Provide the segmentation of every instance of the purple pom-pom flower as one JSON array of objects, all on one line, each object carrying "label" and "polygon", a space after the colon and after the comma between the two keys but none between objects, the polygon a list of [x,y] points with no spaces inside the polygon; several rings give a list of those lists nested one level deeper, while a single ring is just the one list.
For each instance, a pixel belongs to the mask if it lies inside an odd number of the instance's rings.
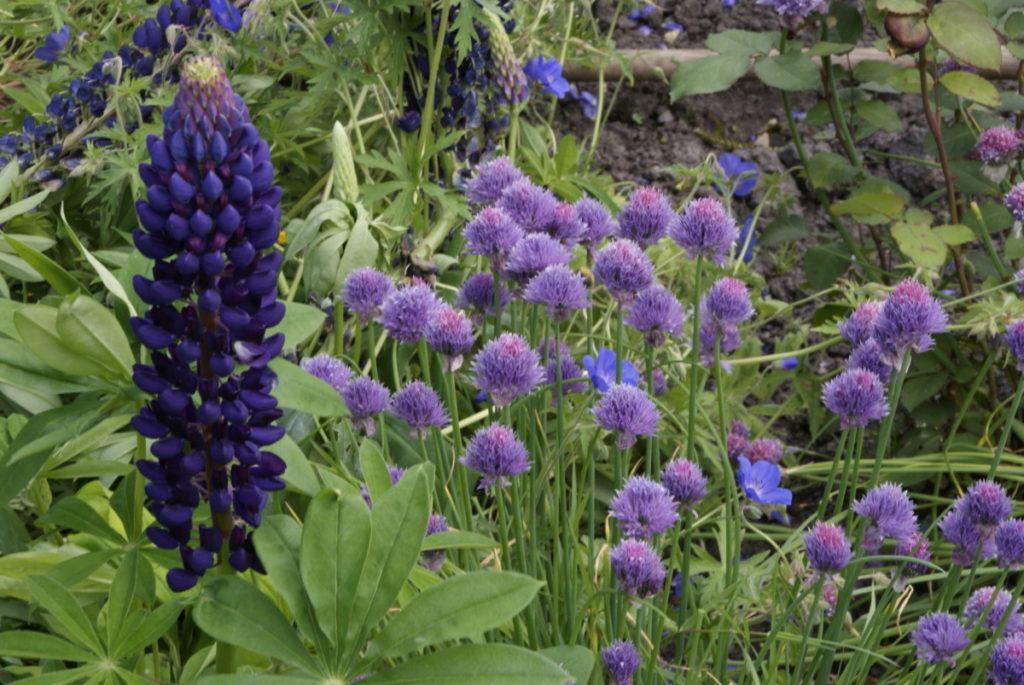
[{"label": "purple pom-pom flower", "polygon": [[364,267],[355,270],[346,278],[343,289],[342,300],[348,309],[358,314],[361,323],[365,325],[379,316],[383,303],[395,289],[391,279],[386,275],[371,267]]},{"label": "purple pom-pom flower", "polygon": [[514,246],[509,255],[504,272],[505,277],[521,284],[525,284],[536,275],[548,267],[554,265],[567,265],[571,259],[571,254],[567,248],[558,241],[544,233],[532,233],[527,235]]},{"label": "purple pom-pom flower", "polygon": [[510,216],[497,207],[485,207],[466,226],[463,232],[466,243],[466,253],[484,256],[491,260],[493,268],[499,271],[503,268],[510,253],[523,236],[523,230]]},{"label": "purple pom-pom flower", "polygon": [[345,363],[329,355],[322,354],[309,358],[304,358],[299,366],[305,371],[329,384],[340,394],[351,378],[353,372]]},{"label": "purple pom-pom flower", "polygon": [[872,421],[879,420],[888,414],[889,409],[885,395],[885,390],[878,376],[871,371],[853,368],[845,371],[825,384],[822,391],[822,400],[825,406],[840,418],[841,429],[847,429],[865,426]]},{"label": "purple pom-pom flower", "polygon": [[912,501],[900,485],[889,483],[878,486],[869,491],[853,505],[853,512],[869,521],[865,528],[862,546],[865,551],[872,553],[880,550],[884,538],[893,538],[898,541],[909,541],[918,531],[917,521]]},{"label": "purple pom-pom flower", "polygon": [[1000,524],[994,536],[994,542],[1000,567],[1018,569],[1024,566],[1024,520],[1018,519],[1009,519]]},{"label": "purple pom-pom flower", "polygon": [[531,303],[545,305],[548,316],[558,321],[564,321],[571,312],[588,307],[590,303],[587,297],[587,290],[583,277],[562,264],[556,264],[547,267],[528,282],[522,298]]},{"label": "purple pom-pom flower", "polygon": [[707,489],[707,480],[698,465],[691,461],[683,458],[678,458],[668,463],[663,469],[661,476],[661,482],[671,495],[684,507],[692,509],[696,503],[706,495]]},{"label": "purple pom-pom flower", "polygon": [[[446,558],[446,553],[445,549],[435,550],[426,549],[422,554],[420,562],[423,567],[430,571],[435,572],[439,571],[443,565]],[[438,533],[447,532],[449,529],[445,517],[439,514],[432,512],[428,519],[426,534],[427,538]]]},{"label": "purple pom-pom flower", "polygon": [[614,241],[599,251],[595,259],[593,272],[596,279],[607,288],[611,295],[623,306],[631,305],[637,294],[651,286],[653,282],[653,264],[636,243],[623,239]]},{"label": "purple pom-pom flower", "polygon": [[1004,197],[1004,203],[1016,221],[1024,222],[1024,181],[1014,186]]},{"label": "purple pom-pom flower", "polygon": [[968,628],[973,628],[980,620],[985,628],[994,632],[998,629],[1001,622],[1006,621],[1003,630],[999,635],[1018,633],[1024,626],[1024,617],[1020,612],[1020,602],[1014,601],[1011,608],[1012,594],[1006,590],[998,590],[993,586],[985,586],[973,592],[964,606],[963,613]]},{"label": "purple pom-pom flower", "polygon": [[555,208],[558,202],[554,195],[549,191],[526,180],[521,180],[511,185],[504,190],[497,206],[525,231],[532,233],[545,231],[553,221]]},{"label": "purple pom-pom flower", "polygon": [[1011,353],[1016,360],[1016,366],[1018,370],[1024,371],[1024,319],[1012,323],[1008,326],[1006,335],[1007,345]]},{"label": "purple pom-pom flower", "polygon": [[655,244],[666,234],[676,217],[668,201],[660,191],[652,187],[641,187],[634,191],[619,216],[619,232],[620,237],[630,240],[645,249]]},{"label": "purple pom-pom flower", "polygon": [[969,157],[989,164],[1003,164],[1013,159],[1020,152],[1021,140],[1015,130],[1005,126],[997,126],[981,132]]},{"label": "purple pom-pom flower", "polygon": [[526,448],[518,438],[513,430],[500,424],[492,424],[476,433],[467,445],[465,454],[460,460],[463,465],[479,472],[483,475],[478,485],[478,490],[493,487],[507,487],[510,483],[509,478],[526,472],[530,467],[529,455]]},{"label": "purple pom-pom flower", "polygon": [[990,658],[991,668],[988,675],[991,682],[997,685],[1019,685],[1024,682],[1024,633],[1017,633],[1003,638],[998,641],[992,651]]},{"label": "purple pom-pom flower", "polygon": [[815,525],[804,537],[804,541],[810,567],[818,573],[827,574],[836,573],[845,567],[853,556],[851,542],[846,538],[843,527],[819,521]]},{"label": "purple pom-pom flower", "polygon": [[574,205],[577,215],[584,225],[585,229],[579,241],[591,246],[595,246],[607,236],[618,233],[618,225],[606,208],[596,199],[585,197],[578,200]]},{"label": "purple pom-pom flower", "polygon": [[630,642],[620,640],[603,649],[601,653],[602,662],[611,679],[611,685],[632,685],[634,675],[642,660],[634,645]]},{"label": "purple pom-pom flower", "polygon": [[625,316],[624,322],[644,334],[645,342],[652,347],[664,344],[666,335],[680,336],[684,317],[682,305],[670,291],[659,285],[655,284],[640,293]]},{"label": "purple pom-pom flower", "polygon": [[641,540],[626,538],[610,550],[610,560],[612,569],[622,590],[641,599],[652,596],[660,591],[667,575],[667,571],[659,556],[649,544]]},{"label": "purple pom-pom flower", "polygon": [[926,287],[908,278],[896,286],[884,303],[881,310],[875,320],[874,329],[874,336],[881,347],[886,359],[894,366],[898,366],[902,361],[904,355],[909,349],[919,353],[929,350],[934,343],[932,335],[943,332],[948,322],[948,318],[940,303],[930,295]]},{"label": "purple pom-pom flower", "polygon": [[420,283],[414,283],[402,287],[394,291],[385,299],[381,308],[380,321],[388,335],[402,342],[412,344],[420,340],[437,309],[441,306],[441,302],[430,287]]},{"label": "purple pom-pom flower", "polygon": [[723,265],[730,254],[738,237],[738,229],[735,221],[728,213],[722,203],[713,198],[700,198],[691,201],[677,221],[673,223],[669,230],[670,237],[684,250],[690,258],[704,257],[717,264]]},{"label": "purple pom-pom flower", "polygon": [[476,174],[468,183],[466,187],[466,193],[470,201],[478,205],[487,205],[497,203],[505,189],[517,182],[525,179],[524,175],[508,157],[498,157],[478,167]]},{"label": "purple pom-pom flower", "polygon": [[678,521],[677,504],[667,488],[645,476],[633,476],[628,479],[622,489],[618,490],[611,501],[610,512],[618,521],[620,527],[628,536],[638,538],[649,538],[668,530]]},{"label": "purple pom-pom flower", "polygon": [[854,346],[860,346],[873,337],[875,321],[883,306],[883,302],[873,301],[867,301],[860,304],[848,318],[838,324],[840,335]]},{"label": "purple pom-pom flower", "polygon": [[342,397],[350,413],[353,426],[358,430],[364,430],[368,436],[373,436],[376,431],[376,424],[372,416],[387,410],[390,400],[390,393],[387,388],[372,378],[366,377],[356,377],[348,382],[342,392]]},{"label": "purple pom-pom flower", "polygon": [[544,380],[544,371],[540,365],[538,355],[522,337],[513,333],[504,333],[497,338],[488,342],[473,360],[472,367],[477,387],[488,393],[496,406],[506,406],[518,397],[529,393]]},{"label": "purple pom-pom flower", "polygon": [[889,382],[893,368],[883,359],[883,351],[874,338],[870,338],[855,347],[847,361],[848,369],[861,369],[875,373],[884,387]]},{"label": "purple pom-pom flower", "polygon": [[[457,293],[456,300],[456,307],[470,313],[473,321],[478,325],[482,325],[486,317],[496,315],[494,279],[491,273],[477,273],[467,279]],[[510,296],[507,288],[499,282],[498,293],[498,310],[505,308],[510,301]]]},{"label": "purple pom-pom flower", "polygon": [[442,427],[450,422],[449,416],[436,392],[423,382],[417,380],[411,382],[395,393],[391,399],[391,412],[408,423],[413,437],[424,438],[428,429],[433,426]]},{"label": "purple pom-pom flower", "polygon": [[917,659],[930,663],[945,662],[954,667],[956,663],[955,655],[969,646],[970,642],[966,630],[955,617],[948,613],[929,613],[921,618],[911,635],[911,640],[917,648]]},{"label": "purple pom-pom flower", "polygon": [[616,446],[623,451],[632,446],[639,435],[650,436],[656,433],[660,415],[654,403],[644,391],[636,387],[623,384],[617,384],[610,387],[602,396],[598,403],[592,410],[598,425],[606,430],[617,433]]},{"label": "purple pom-pom flower", "polygon": [[442,367],[447,372],[456,370],[461,367],[463,356],[473,347],[474,339],[472,324],[465,314],[446,304],[441,304],[435,311],[428,323],[424,334],[427,344],[442,356]]}]

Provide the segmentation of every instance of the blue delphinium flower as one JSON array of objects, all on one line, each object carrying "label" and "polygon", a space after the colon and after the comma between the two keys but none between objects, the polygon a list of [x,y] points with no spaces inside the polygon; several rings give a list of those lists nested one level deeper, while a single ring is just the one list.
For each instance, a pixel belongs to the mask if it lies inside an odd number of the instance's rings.
[{"label": "blue delphinium flower", "polygon": [[209,6],[212,15],[217,24],[218,24],[232,33],[236,33],[242,27],[242,16],[238,9],[233,4],[227,0],[209,0]]},{"label": "blue delphinium flower", "polygon": [[762,461],[752,464],[746,457],[738,457],[739,467],[737,473],[737,481],[748,497],[753,501],[760,504],[774,504],[789,505],[792,501],[792,494],[790,490],[779,487],[781,480],[781,470],[777,465],[767,461]]},{"label": "blue delphinium flower", "polygon": [[66,24],[60,29],[52,32],[48,34],[44,41],[44,45],[38,48],[34,54],[36,58],[48,63],[56,61],[67,48],[71,33],[71,27]]},{"label": "blue delphinium flower", "polygon": [[[134,381],[143,391],[157,395],[131,421],[138,432],[154,441],[150,450],[159,461],[141,460],[135,463],[147,480],[147,507],[157,522],[147,530],[151,542],[164,549],[179,549],[184,567],[169,570],[166,581],[174,592],[192,587],[221,553],[237,571],[263,570],[252,545],[251,528],[259,527],[268,492],[284,488],[285,462],[265,448],[284,436],[284,428],[272,424],[283,414],[271,392],[277,377],[266,364],[281,351],[284,334],[265,335],[283,319],[285,306],[277,300],[276,282],[283,254],[267,250],[276,244],[279,231],[281,188],[274,186],[269,147],[250,122],[248,111],[216,59],[201,57],[186,60],[174,103],[165,110],[163,138],[152,135],[146,140],[152,163],[140,165],[140,175],[148,187],[147,198],[135,205],[142,227],[133,233],[136,248],[153,262],[153,279],[135,276],[134,289],[151,309],[130,322],[141,343],[150,350],[152,364],[134,366]],[[202,499],[208,501],[214,524],[211,528],[200,527],[197,547],[193,537],[193,512]]]},{"label": "blue delphinium flower", "polygon": [[736,197],[744,197],[750,194],[756,186],[759,175],[757,165],[752,162],[745,161],[733,153],[724,153],[718,157],[718,163],[727,180],[738,179],[732,194]]},{"label": "blue delphinium flower", "polygon": [[[587,372],[594,387],[599,392],[603,394],[616,382],[617,362],[617,357],[614,351],[606,348],[599,348],[596,361],[591,355],[585,355],[582,360],[584,368]],[[625,385],[637,386],[639,382],[639,373],[634,365],[630,361],[623,359],[621,373],[621,383]]]},{"label": "blue delphinium flower", "polygon": [[522,70],[531,79],[539,83],[543,91],[553,95],[560,99],[564,98],[570,87],[569,83],[562,75],[562,65],[556,58],[545,58],[541,54],[526,63]]}]

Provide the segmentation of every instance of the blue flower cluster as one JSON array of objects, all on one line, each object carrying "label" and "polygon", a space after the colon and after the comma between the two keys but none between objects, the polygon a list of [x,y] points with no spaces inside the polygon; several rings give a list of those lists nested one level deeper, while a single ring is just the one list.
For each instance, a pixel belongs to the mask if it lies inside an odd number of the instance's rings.
[{"label": "blue flower cluster", "polygon": [[[283,436],[284,429],[272,424],[282,413],[271,393],[277,378],[266,364],[282,350],[283,334],[264,335],[284,317],[284,306],[277,298],[276,282],[283,254],[265,251],[276,243],[279,231],[281,188],[274,186],[268,145],[250,122],[247,107],[233,91],[221,66],[212,58],[198,57],[185,62],[174,104],[164,112],[164,137],[149,136],[147,143],[152,163],[140,165],[140,174],[147,187],[147,199],[136,203],[142,229],[135,230],[134,241],[141,254],[153,260],[153,279],[135,276],[135,290],[150,309],[130,322],[141,343],[150,350],[152,363],[135,365],[134,380],[141,389],[156,396],[132,419],[135,429],[154,441],[149,449],[157,461],[141,460],[136,465],[147,480],[148,508],[158,522],[146,532],[157,547],[180,550],[182,567],[170,570],[166,580],[173,591],[190,589],[221,553],[236,570],[261,570],[247,527],[258,527],[268,492],[283,488],[284,461],[265,449]],[[193,517],[201,502],[208,503],[213,526],[199,526],[198,546],[193,538]]]}]

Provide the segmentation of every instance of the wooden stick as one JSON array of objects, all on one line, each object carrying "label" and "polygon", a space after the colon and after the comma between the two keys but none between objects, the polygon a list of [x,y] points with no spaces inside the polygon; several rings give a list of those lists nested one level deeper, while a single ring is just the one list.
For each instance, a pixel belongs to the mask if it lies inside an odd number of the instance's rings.
[{"label": "wooden stick", "polygon": [[[631,67],[633,78],[642,81],[653,81],[671,77],[679,63],[692,61],[719,54],[711,50],[700,48],[644,50],[620,50],[620,55]],[[915,64],[914,55],[905,55],[893,58],[886,52],[868,47],[856,47],[847,54],[833,56],[834,65],[852,67],[866,61],[882,61],[896,64],[903,67],[913,68]],[[595,67],[569,62],[563,66],[563,75],[570,81],[597,81],[599,70]],[[1021,62],[1002,47],[1002,63],[999,72],[981,70],[983,76],[1011,79],[1016,77]],[[611,62],[604,67],[604,78],[617,79],[623,76],[623,70],[619,62]],[[751,66],[744,78],[754,78],[752,56]],[[820,59],[814,56],[814,61],[820,64]]]}]

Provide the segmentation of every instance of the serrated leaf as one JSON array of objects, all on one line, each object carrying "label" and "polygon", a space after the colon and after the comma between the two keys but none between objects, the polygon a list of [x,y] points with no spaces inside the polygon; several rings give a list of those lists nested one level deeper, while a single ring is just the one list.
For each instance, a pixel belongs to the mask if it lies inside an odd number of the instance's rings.
[{"label": "serrated leaf", "polygon": [[801,53],[787,53],[787,54],[767,56],[758,58],[754,66],[754,70],[759,79],[768,86],[788,91],[808,90],[818,88],[821,84],[819,67],[808,57]]},{"label": "serrated leaf", "polygon": [[670,96],[672,101],[691,95],[715,93],[728,89],[749,70],[749,60],[747,55],[740,53],[723,53],[723,54],[706,57],[693,61],[681,62],[672,76]]},{"label": "serrated leaf", "polygon": [[936,41],[960,62],[991,71],[999,71],[1001,64],[1001,55],[999,39],[986,17],[967,4],[956,0],[946,0],[935,5],[927,21],[927,25]]},{"label": "serrated leaf", "polygon": [[940,79],[940,83],[953,93],[959,96],[988,106],[995,107],[1002,103],[999,92],[993,84],[979,75],[964,70],[955,70],[945,73]]}]

